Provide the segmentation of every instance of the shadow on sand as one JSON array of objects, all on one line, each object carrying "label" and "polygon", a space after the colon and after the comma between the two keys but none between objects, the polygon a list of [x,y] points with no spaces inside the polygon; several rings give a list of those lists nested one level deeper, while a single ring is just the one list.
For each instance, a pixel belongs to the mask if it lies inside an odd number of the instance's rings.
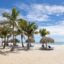
[{"label": "shadow on sand", "polygon": [[8,46],[8,48],[7,46],[4,50],[3,47],[0,47],[0,54],[3,55],[7,55],[11,53],[18,53],[20,51],[28,51],[26,46],[24,47],[19,46],[15,46],[15,47],[14,51],[10,51],[10,50],[12,47],[13,46]]},{"label": "shadow on sand", "polygon": [[49,51],[54,50],[53,46],[52,48],[44,48],[40,47],[39,50]]}]

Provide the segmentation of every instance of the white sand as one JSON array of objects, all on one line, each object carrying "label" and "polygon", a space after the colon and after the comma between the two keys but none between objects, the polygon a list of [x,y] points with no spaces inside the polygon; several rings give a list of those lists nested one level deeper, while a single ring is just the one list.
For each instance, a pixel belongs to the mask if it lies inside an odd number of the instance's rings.
[{"label": "white sand", "polygon": [[0,64],[64,64],[64,45],[59,45],[61,46],[54,46],[54,50],[48,51],[46,51],[34,49],[27,51],[22,51],[24,50],[18,51],[15,53],[8,53],[5,55],[1,53],[0,56]]}]

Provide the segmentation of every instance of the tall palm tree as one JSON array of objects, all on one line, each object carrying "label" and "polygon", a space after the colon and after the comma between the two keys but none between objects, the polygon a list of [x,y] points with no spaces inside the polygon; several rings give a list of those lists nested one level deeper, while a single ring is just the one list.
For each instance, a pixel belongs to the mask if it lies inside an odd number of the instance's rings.
[{"label": "tall palm tree", "polygon": [[21,37],[22,48],[23,47],[24,47],[23,41],[24,35],[25,30],[27,25],[27,21],[23,19],[19,19],[18,25],[20,29],[19,30]]},{"label": "tall palm tree", "polygon": [[[37,25],[33,22],[32,23],[28,22],[26,27],[25,30],[25,35],[27,35],[29,41],[30,37],[33,37],[36,29],[37,29]],[[28,41],[27,45],[27,49],[30,49],[30,42]]]},{"label": "tall palm tree", "polygon": [[[7,18],[9,21],[10,26],[11,24],[13,31],[12,29],[13,39],[14,40],[15,37],[14,34],[14,29],[16,25],[17,18],[19,14],[19,11],[16,10],[16,8],[13,8],[11,12],[12,13],[6,13],[8,12],[3,13],[3,16]],[[11,51],[13,51],[15,46],[15,41],[14,41],[13,42],[13,48],[12,46]]]},{"label": "tall palm tree", "polygon": [[[49,34],[51,33],[45,29],[40,29],[40,31],[39,32],[42,37],[41,41],[43,38],[44,37]],[[47,42],[46,44],[46,49],[47,47]],[[45,41],[43,44],[44,46]]]}]

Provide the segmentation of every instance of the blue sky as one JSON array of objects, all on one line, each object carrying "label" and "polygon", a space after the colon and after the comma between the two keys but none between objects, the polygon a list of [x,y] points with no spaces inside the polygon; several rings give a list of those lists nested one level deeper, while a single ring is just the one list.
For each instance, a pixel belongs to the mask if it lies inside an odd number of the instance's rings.
[{"label": "blue sky", "polygon": [[[44,28],[45,28],[50,31],[50,35],[49,36],[55,39],[55,41],[59,42],[57,41],[64,42],[64,0],[0,0],[0,20],[4,19],[3,18],[1,14],[4,12],[10,12],[10,10],[14,7],[16,7],[20,12],[20,16],[19,17],[23,18],[31,22],[34,21],[36,24],[37,22],[38,28],[38,30]],[[38,38],[41,36],[38,35],[34,37]]]}]

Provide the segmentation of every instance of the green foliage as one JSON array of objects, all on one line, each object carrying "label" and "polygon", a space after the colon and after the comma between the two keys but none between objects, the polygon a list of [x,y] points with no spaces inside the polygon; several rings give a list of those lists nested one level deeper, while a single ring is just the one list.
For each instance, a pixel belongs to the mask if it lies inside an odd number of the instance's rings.
[{"label": "green foliage", "polygon": [[25,30],[25,29],[27,25],[27,21],[23,19],[19,19],[18,22],[19,20],[18,25],[21,31]]},{"label": "green foliage", "polygon": [[31,36],[32,36],[37,28],[37,26],[33,21],[32,23],[28,22],[27,24],[27,28],[26,26],[25,31],[26,35]]},{"label": "green foliage", "polygon": [[43,37],[44,36],[48,35],[50,32],[45,29],[40,29],[40,31],[39,31],[41,36]]},{"label": "green foliage", "polygon": [[10,33],[11,35],[11,29],[7,26],[2,26],[4,27],[0,27],[0,36],[4,38],[4,37],[9,36]]},{"label": "green foliage", "polygon": [[19,14],[19,11],[16,10],[16,8],[13,8],[11,12],[12,13],[5,12],[1,15],[3,15],[3,17],[5,17],[9,20],[9,24],[12,25],[16,25],[15,21],[16,21]]},{"label": "green foliage", "polygon": [[19,15],[19,11],[17,11],[15,7],[14,9],[13,7],[11,17],[12,20],[16,20],[18,15]]}]

